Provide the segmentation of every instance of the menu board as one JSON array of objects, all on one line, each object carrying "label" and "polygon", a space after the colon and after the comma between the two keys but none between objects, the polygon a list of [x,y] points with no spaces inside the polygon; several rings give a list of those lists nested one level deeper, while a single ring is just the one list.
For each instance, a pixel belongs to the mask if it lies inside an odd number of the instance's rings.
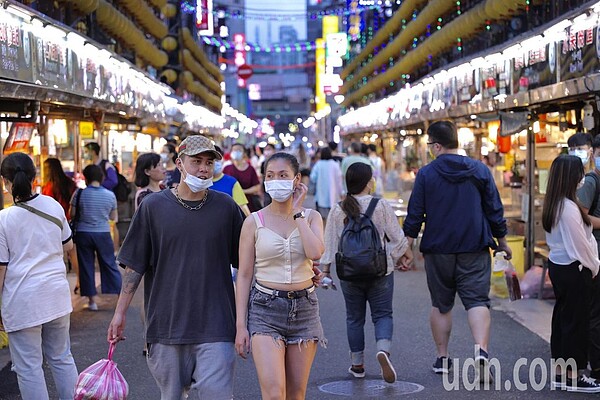
[{"label": "menu board", "polygon": [[600,31],[597,27],[579,30],[575,27],[572,27],[567,31],[565,40],[560,42],[560,76],[562,81],[580,77],[598,71],[600,67],[600,41],[599,39]]},{"label": "menu board", "polygon": [[[23,81],[32,81],[33,78],[31,64],[31,38],[30,33],[21,28],[21,21],[17,18],[6,17],[8,18],[0,18],[0,76]],[[12,14],[4,13],[9,16]]]},{"label": "menu board", "polygon": [[23,151],[27,150],[28,145],[36,125],[35,123],[14,122],[11,126],[8,137],[5,143],[4,150],[4,155],[12,152]]},{"label": "menu board", "polygon": [[523,92],[543,86],[551,85],[557,82],[556,75],[556,65],[557,61],[556,52],[556,43],[547,44],[531,50],[513,59],[513,80],[512,78],[513,93]]}]

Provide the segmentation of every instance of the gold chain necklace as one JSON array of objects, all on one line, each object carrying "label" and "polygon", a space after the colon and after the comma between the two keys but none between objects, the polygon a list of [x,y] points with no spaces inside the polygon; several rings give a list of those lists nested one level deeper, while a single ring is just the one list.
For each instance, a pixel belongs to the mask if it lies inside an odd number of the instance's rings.
[{"label": "gold chain necklace", "polygon": [[176,198],[181,205],[187,209],[193,211],[201,209],[205,203],[207,199],[208,195],[208,190],[207,188],[204,196],[200,203],[196,206],[191,206],[184,202],[179,196],[177,187],[174,188],[174,193]]}]

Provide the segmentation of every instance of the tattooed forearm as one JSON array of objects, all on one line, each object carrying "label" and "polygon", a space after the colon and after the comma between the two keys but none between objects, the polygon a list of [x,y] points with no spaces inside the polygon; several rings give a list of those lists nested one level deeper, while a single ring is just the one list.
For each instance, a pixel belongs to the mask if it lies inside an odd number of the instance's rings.
[{"label": "tattooed forearm", "polygon": [[123,278],[122,290],[123,294],[134,294],[137,289],[140,283],[142,278],[142,274],[140,274],[130,268],[126,268]]}]

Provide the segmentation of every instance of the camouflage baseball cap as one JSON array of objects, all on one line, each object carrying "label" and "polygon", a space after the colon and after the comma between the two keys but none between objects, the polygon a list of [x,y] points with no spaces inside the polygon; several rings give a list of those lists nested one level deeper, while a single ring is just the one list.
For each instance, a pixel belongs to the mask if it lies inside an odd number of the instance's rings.
[{"label": "camouflage baseball cap", "polygon": [[203,153],[210,153],[214,155],[217,160],[223,159],[221,155],[215,148],[210,139],[204,136],[200,135],[192,135],[185,138],[182,142],[179,147],[179,154],[191,156],[197,155]]}]

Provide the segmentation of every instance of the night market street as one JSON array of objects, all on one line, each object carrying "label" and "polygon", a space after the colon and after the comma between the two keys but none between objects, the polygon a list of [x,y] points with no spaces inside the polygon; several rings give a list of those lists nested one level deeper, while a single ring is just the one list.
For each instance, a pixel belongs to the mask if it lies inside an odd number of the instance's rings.
[{"label": "night market street", "polygon": [[[353,379],[347,372],[349,360],[345,329],[345,307],[341,291],[319,290],[322,322],[329,342],[327,349],[319,349],[311,373],[307,394],[307,399],[341,399],[345,397],[324,392],[337,391],[355,399],[367,398],[450,399],[477,399],[482,397],[481,391],[465,389],[462,383],[459,391],[445,391],[441,376],[435,375],[431,369],[435,354],[428,323],[429,301],[424,270],[420,268],[414,271],[395,273],[394,322],[394,338],[392,359],[398,374],[398,382],[394,385],[386,385],[380,378],[375,354],[372,324],[367,323],[366,336],[366,381]],[[501,390],[491,390],[485,394],[486,398],[501,399],[551,399],[571,398],[573,394],[550,391],[548,373],[546,386],[540,392],[533,389],[542,379],[538,366],[535,383],[528,380],[529,370],[538,356],[549,366],[550,346],[542,339],[497,309],[508,305],[495,300],[492,315],[492,332],[490,356],[498,358],[502,369]],[[141,294],[139,290],[128,312],[126,333],[128,339],[119,345],[115,353],[115,360],[129,384],[131,399],[160,399],[160,394],[149,372],[142,354],[142,326],[140,318]],[[99,312],[91,312],[83,308],[83,302],[77,301],[78,307],[72,315],[71,331],[72,349],[79,371],[107,355],[106,330],[112,315],[114,300],[102,299]],[[472,357],[471,337],[466,322],[466,314],[457,298],[450,349],[452,358]],[[244,361],[240,359],[237,364],[235,386],[235,399],[260,399],[260,391],[255,370],[251,360]],[[8,365],[4,366],[0,374],[0,400],[19,399],[16,377]],[[516,390],[512,372],[517,360],[522,357],[529,360],[519,368],[519,381],[528,386],[526,392]],[[6,363],[7,349],[0,351],[0,360]],[[505,391],[506,381],[511,381],[511,390]],[[56,394],[51,386],[50,398],[56,398]],[[52,379],[47,375],[47,383],[53,387]],[[408,382],[418,385],[406,385],[401,382]],[[536,302],[536,300],[520,300],[524,302]],[[545,313],[550,308],[546,304]],[[577,397],[587,397],[584,393]],[[473,380],[471,371],[469,380]]]}]

